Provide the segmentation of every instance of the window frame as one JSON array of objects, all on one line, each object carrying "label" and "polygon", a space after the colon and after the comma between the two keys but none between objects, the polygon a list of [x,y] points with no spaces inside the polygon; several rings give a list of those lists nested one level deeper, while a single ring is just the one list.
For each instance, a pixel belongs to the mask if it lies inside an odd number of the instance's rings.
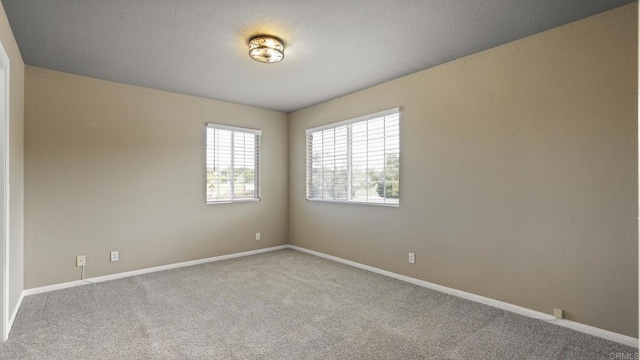
[{"label": "window frame", "polygon": [[[370,114],[360,116],[346,120],[331,123],[311,128],[305,129],[305,200],[315,202],[322,202],[343,204],[366,205],[390,207],[400,207],[400,196],[397,203],[334,199],[310,198],[312,183],[310,176],[313,174],[313,164],[310,160],[310,152],[313,146],[309,142],[309,136],[316,132],[343,127],[379,118],[397,114],[398,116],[398,186],[400,189],[400,183],[401,155],[401,119],[402,115],[400,106]],[[352,142],[353,134],[349,126],[347,137],[347,198],[351,198],[352,182],[352,155]]]},{"label": "window frame", "polygon": [[[262,130],[256,129],[232,126],[214,123],[205,123],[205,130],[205,201],[207,205],[214,205],[234,203],[253,202],[260,202],[262,197],[261,184],[261,177],[262,173],[261,168],[261,151]],[[230,150],[231,154],[231,184],[232,194],[234,189],[233,176],[233,170],[235,167],[233,155],[234,145],[233,135],[238,132],[252,134],[256,136],[255,160],[254,181],[254,198],[235,198],[219,200],[209,200],[207,193],[208,182],[207,178],[208,166],[208,138],[207,134],[209,129],[231,131],[232,133]]]}]

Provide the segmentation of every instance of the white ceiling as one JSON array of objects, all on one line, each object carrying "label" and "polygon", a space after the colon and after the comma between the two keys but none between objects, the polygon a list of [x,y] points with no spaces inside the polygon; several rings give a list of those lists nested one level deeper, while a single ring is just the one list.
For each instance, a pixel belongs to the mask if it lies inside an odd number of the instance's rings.
[{"label": "white ceiling", "polygon": [[[270,0],[2,0],[24,60],[28,64],[91,77],[289,112],[318,103],[573,21],[632,2],[628,0]],[[259,64],[248,57],[247,39],[258,33],[268,33],[282,38],[286,45],[284,62],[276,64]]]}]

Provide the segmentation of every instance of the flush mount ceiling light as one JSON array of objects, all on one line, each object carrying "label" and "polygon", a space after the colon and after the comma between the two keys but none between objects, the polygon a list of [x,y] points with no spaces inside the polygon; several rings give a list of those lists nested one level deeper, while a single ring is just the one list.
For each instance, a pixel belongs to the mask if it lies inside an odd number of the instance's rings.
[{"label": "flush mount ceiling light", "polygon": [[268,35],[261,35],[253,37],[249,41],[249,56],[256,61],[264,63],[276,63],[282,61],[284,57],[284,46],[282,40],[276,37]]}]

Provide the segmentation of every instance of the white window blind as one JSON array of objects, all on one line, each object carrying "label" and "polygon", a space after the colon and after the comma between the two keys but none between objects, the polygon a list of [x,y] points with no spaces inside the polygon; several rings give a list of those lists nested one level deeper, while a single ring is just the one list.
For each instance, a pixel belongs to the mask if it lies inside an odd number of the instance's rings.
[{"label": "white window blind", "polygon": [[259,152],[261,131],[213,124],[207,124],[206,147],[206,203],[259,200],[260,196],[260,173]]},{"label": "white window blind", "polygon": [[308,200],[317,200],[394,205],[399,205],[400,135],[400,119],[399,108],[385,111],[341,122],[307,130],[307,190],[306,195]]}]

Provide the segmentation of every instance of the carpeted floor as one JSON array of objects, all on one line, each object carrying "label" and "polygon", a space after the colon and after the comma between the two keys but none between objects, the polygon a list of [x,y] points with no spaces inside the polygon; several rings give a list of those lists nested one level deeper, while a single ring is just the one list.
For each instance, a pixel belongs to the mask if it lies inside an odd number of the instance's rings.
[{"label": "carpeted floor", "polygon": [[0,346],[0,359],[420,359],[612,359],[618,354],[632,358],[638,350],[546,323],[291,250],[282,250],[253,256],[161,272],[25,297],[8,341]]}]

